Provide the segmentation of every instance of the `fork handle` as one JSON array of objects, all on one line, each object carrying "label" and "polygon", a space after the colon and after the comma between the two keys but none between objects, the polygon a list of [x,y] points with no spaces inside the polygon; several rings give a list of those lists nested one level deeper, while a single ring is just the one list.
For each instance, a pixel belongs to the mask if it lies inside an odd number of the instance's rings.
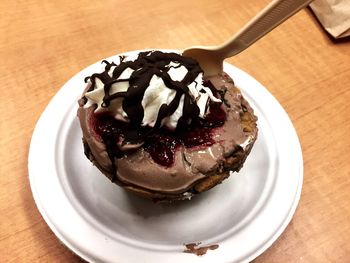
[{"label": "fork handle", "polygon": [[247,48],[273,29],[290,17],[314,0],[274,0],[268,5],[250,21],[237,33],[229,40],[225,43],[219,47],[222,58],[227,58],[235,55],[239,53]]}]

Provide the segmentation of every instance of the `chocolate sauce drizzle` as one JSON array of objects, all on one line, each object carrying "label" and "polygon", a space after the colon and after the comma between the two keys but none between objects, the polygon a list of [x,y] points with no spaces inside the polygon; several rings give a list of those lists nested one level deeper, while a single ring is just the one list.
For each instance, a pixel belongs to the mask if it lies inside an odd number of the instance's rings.
[{"label": "chocolate sauce drizzle", "polygon": [[[117,98],[123,98],[122,108],[127,114],[130,122],[130,126],[136,128],[140,128],[144,113],[142,102],[143,97],[153,75],[160,77],[168,88],[176,90],[176,95],[169,105],[165,104],[161,105],[153,130],[159,129],[161,125],[161,121],[165,118],[172,115],[178,107],[182,95],[185,94],[184,100],[183,115],[178,122],[183,123],[189,123],[199,115],[199,109],[194,98],[189,90],[188,85],[194,82],[198,75],[203,72],[197,61],[191,58],[182,56],[175,53],[164,53],[160,51],[149,51],[145,52],[141,52],[135,61],[125,61],[125,57],[120,57],[121,62],[118,66],[114,62],[102,61],[106,64],[104,72],[94,74],[84,80],[86,81],[91,80],[91,85],[88,92],[95,89],[96,81],[98,77],[104,84],[104,95],[102,107],[108,107],[111,101]],[[170,68],[169,63],[174,62],[180,64],[176,67],[184,66],[188,71],[182,81],[176,81],[172,80],[168,73]],[[110,94],[112,83],[128,81],[129,85],[128,91]],[[134,70],[129,79],[118,79],[122,72],[129,67]],[[112,66],[116,66],[112,73],[112,78],[108,73]]]}]

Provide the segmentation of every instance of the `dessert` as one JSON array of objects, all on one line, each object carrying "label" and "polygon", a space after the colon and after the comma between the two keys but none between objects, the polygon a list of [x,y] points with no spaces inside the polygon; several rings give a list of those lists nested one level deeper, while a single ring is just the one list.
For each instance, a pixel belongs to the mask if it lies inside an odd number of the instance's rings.
[{"label": "dessert", "polygon": [[190,253],[194,254],[198,256],[202,256],[206,254],[208,250],[214,250],[220,247],[217,244],[205,246],[200,246],[201,244],[201,242],[196,242],[198,243],[194,243],[184,244],[186,248],[183,252],[186,253]]},{"label": "dessert", "polygon": [[147,51],[138,53],[137,58],[120,56],[118,62],[103,61],[105,67],[101,73],[96,73],[86,78],[87,86],[79,102],[78,115],[83,133],[83,141],[85,154],[97,167],[105,175],[112,181],[125,189],[156,201],[168,201],[188,199],[217,185],[230,175],[231,171],[239,171],[252,148],[257,136],[256,118],[252,109],[226,73],[203,78],[203,71],[194,59],[175,53],[166,53],[159,51]]}]

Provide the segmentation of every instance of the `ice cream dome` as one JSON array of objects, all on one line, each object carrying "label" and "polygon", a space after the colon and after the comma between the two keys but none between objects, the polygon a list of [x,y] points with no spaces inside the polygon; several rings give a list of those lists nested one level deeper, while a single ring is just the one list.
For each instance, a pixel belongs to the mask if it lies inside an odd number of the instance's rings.
[{"label": "ice cream dome", "polygon": [[137,56],[120,56],[117,61],[103,61],[103,70],[85,78],[87,85],[79,102],[78,115],[83,133],[83,140],[87,157],[111,180],[126,189],[154,200],[177,200],[187,198],[211,188],[229,176],[230,171],[239,171],[252,147],[257,135],[256,120],[252,109],[226,73],[214,76],[203,78],[203,72],[196,60],[177,53],[170,53],[159,51],[138,52]]}]

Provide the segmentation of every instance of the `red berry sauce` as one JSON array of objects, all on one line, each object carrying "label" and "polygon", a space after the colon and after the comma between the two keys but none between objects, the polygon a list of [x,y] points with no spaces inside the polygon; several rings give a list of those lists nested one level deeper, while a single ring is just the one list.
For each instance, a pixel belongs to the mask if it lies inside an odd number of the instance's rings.
[{"label": "red berry sauce", "polygon": [[94,114],[93,120],[91,124],[96,134],[103,140],[110,152],[117,157],[121,158],[124,154],[119,150],[116,142],[127,141],[133,142],[133,138],[143,138],[144,143],[142,147],[147,151],[155,162],[165,167],[169,167],[173,165],[175,160],[176,151],[181,145],[187,148],[202,147],[207,147],[215,143],[213,136],[213,129],[222,126],[226,119],[226,114],[221,104],[212,104],[210,108],[210,112],[205,119],[196,119],[191,125],[178,128],[176,132],[170,131],[166,128],[162,128],[155,132],[151,132],[151,128],[137,129],[133,129],[128,123],[116,120],[111,116],[105,113]]}]

